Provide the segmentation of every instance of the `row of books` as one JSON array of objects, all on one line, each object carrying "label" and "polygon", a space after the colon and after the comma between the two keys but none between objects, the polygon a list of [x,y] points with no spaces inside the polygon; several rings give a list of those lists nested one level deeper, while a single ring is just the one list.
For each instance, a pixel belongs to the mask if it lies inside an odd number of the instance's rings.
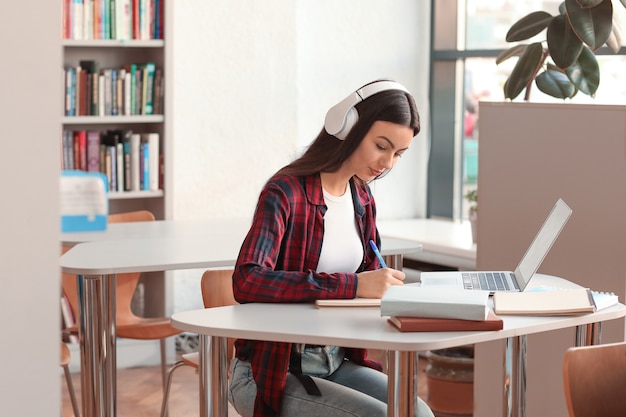
[{"label": "row of books", "polygon": [[109,191],[115,192],[134,191],[153,191],[162,189],[162,163],[160,151],[160,139],[158,133],[137,133],[130,130],[109,130],[105,131],[85,130],[64,130],[62,141],[62,169],[67,170],[79,170],[87,172],[101,172],[107,176]]},{"label": "row of books", "polygon": [[64,39],[85,40],[140,40],[163,39],[163,0],[63,0],[63,35]]},{"label": "row of books", "polygon": [[66,67],[64,71],[65,89],[65,116],[101,116],[162,114],[163,98],[163,70],[152,62],[141,64],[129,64],[116,68],[99,69],[98,63],[93,60],[81,60],[77,67]]}]

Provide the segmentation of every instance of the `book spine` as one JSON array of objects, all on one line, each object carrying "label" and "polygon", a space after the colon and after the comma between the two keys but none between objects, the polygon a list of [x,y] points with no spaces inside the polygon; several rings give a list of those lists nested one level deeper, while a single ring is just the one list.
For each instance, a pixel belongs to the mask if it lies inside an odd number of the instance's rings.
[{"label": "book spine", "polygon": [[100,172],[100,132],[96,131],[87,131],[87,171],[92,172]]},{"label": "book spine", "polygon": [[141,0],[132,0],[132,38],[135,39],[139,39],[140,37],[139,20],[139,1]]},{"label": "book spine", "polygon": [[130,115],[137,115],[136,98],[136,90],[137,68],[137,64],[130,64],[130,85],[129,89],[130,95],[129,93],[130,99]]},{"label": "book spine", "polygon": [[117,149],[115,144],[111,144],[108,148],[109,153],[110,171],[110,191],[118,191],[117,188],[117,157],[116,153]]},{"label": "book spine", "polygon": [[62,166],[64,170],[74,170],[73,163],[73,132],[69,130],[64,130],[63,133],[62,143],[63,153],[63,164]]},{"label": "book spine", "polygon": [[128,130],[124,130],[122,136],[123,147],[124,163],[124,190],[128,191],[132,190],[132,185],[131,162],[131,143],[132,131]]},{"label": "book spine", "polygon": [[150,176],[149,147],[149,143],[142,139],[141,148],[141,156],[140,160],[141,164],[141,190],[146,191],[150,189]]},{"label": "book spine", "polygon": [[141,190],[141,141],[140,134],[136,133],[132,133],[130,140],[130,146],[131,168],[131,190],[136,191]]},{"label": "book spine", "polygon": [[111,115],[119,115],[118,102],[117,86],[118,74],[118,70],[114,68],[111,71]]},{"label": "book spine", "polygon": [[154,191],[159,189],[159,180],[160,154],[159,133],[147,133],[147,141],[149,145],[149,189]]},{"label": "book spine", "polygon": [[106,115],[106,108],[105,104],[106,98],[106,76],[102,73],[98,75],[98,110],[97,114],[102,117]]},{"label": "book spine", "polygon": [[73,0],[72,5],[72,10],[71,14],[72,22],[72,34],[71,38],[77,40],[83,40],[83,5],[82,0]]},{"label": "book spine", "polygon": [[126,70],[125,73],[123,85],[124,95],[124,115],[132,115],[131,106],[131,90],[132,92],[131,85],[131,74],[130,70]]},{"label": "book spine", "polygon": [[76,164],[75,169],[83,171],[87,171],[87,151],[86,134],[86,130],[74,131],[75,160]]},{"label": "book spine", "polygon": [[83,0],[83,38],[87,40],[94,39],[93,20],[93,0]]},{"label": "book spine", "polygon": [[112,88],[111,84],[112,76],[111,74],[112,70],[110,69],[105,69],[104,72],[104,115],[108,116],[112,114]]}]

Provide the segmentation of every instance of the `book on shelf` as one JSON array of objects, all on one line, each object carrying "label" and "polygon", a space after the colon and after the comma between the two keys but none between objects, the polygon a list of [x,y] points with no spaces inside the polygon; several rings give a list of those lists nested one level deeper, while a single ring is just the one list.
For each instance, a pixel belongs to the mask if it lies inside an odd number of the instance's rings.
[{"label": "book on shelf", "polygon": [[149,174],[148,189],[154,191],[159,189],[159,174],[160,160],[159,156],[160,154],[159,133],[148,133],[145,134],[148,145],[148,162],[149,166],[148,168]]},{"label": "book on shelf", "polygon": [[103,40],[112,39],[122,40],[137,39],[145,40],[150,39],[163,39],[163,0],[63,0],[63,37],[67,39],[85,40],[90,39],[99,39]]},{"label": "book on shelf", "polygon": [[130,156],[131,178],[131,191],[137,191],[141,190],[141,155],[140,157],[141,149],[141,137],[139,133],[132,133],[130,139]]},{"label": "book on shelf", "polygon": [[457,319],[466,320],[486,320],[489,310],[489,293],[482,291],[469,291],[461,289],[445,287],[423,287],[409,284],[407,285],[389,287],[381,299],[381,316],[390,316]]},{"label": "book on shelf", "polygon": [[81,60],[77,66],[69,66],[65,68],[65,116],[117,116],[162,114],[163,86],[163,69],[151,61],[143,64],[135,63],[100,69],[98,63],[93,60]]},{"label": "book on shelf", "polygon": [[400,332],[430,332],[453,331],[491,331],[503,329],[503,320],[490,310],[485,320],[471,320],[449,319],[414,317],[403,317],[393,316],[388,318],[388,322],[397,328]]},{"label": "book on shelf", "polygon": [[532,315],[547,316],[570,315],[578,315],[596,312],[596,309],[591,291],[587,288],[577,288],[575,289],[557,289],[546,291],[500,292],[495,293],[493,299],[495,313],[503,315]]},{"label": "book on shelf", "polygon": [[87,141],[87,172],[100,172],[100,132],[96,131],[86,131]]},{"label": "book on shelf", "polygon": [[144,105],[143,106],[142,114],[150,115],[153,114],[154,87],[154,82],[156,66],[153,62],[149,62],[144,65],[143,80],[142,82],[143,86],[142,96]]}]

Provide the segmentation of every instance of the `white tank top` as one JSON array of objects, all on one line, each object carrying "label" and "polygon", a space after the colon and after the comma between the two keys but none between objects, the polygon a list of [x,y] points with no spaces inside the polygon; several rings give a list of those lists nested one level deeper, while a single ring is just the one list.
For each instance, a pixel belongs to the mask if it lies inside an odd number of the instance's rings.
[{"label": "white tank top", "polygon": [[319,263],[316,271],[330,273],[337,272],[355,272],[359,267],[363,258],[363,248],[357,228],[354,212],[351,187],[348,185],[346,193],[339,197],[330,195],[323,189],[323,193],[327,209],[324,218],[324,234]]}]

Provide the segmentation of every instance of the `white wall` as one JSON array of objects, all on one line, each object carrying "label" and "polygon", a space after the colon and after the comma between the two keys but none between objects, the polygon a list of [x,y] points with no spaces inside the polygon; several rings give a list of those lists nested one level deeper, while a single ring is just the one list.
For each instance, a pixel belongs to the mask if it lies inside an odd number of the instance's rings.
[{"label": "white wall", "polygon": [[58,239],[59,233],[58,202],[59,140],[61,133],[62,92],[60,35],[61,31],[61,3],[57,1],[36,0],[27,2],[4,1],[0,7],[0,51],[2,64],[0,68],[0,122],[3,128],[0,140],[3,157],[0,166],[0,238],[2,250],[0,257],[0,324],[3,334],[0,346],[0,416],[59,416],[60,405],[59,348],[59,303],[58,260],[59,252]]},{"label": "white wall", "polygon": [[[415,93],[422,119],[423,130],[394,170],[372,187],[376,197],[380,218],[419,217],[425,214],[425,186],[427,147],[429,132],[427,111],[429,56],[429,3],[410,0],[394,0],[383,3],[375,0],[266,1],[262,2],[241,1],[215,2],[189,0],[174,4],[174,103],[173,218],[221,218],[250,216],[254,209],[260,188],[270,175],[297,155],[320,132],[326,110],[364,83],[383,77],[397,79]],[[200,270],[175,273],[175,311],[202,306],[198,292]]]}]

